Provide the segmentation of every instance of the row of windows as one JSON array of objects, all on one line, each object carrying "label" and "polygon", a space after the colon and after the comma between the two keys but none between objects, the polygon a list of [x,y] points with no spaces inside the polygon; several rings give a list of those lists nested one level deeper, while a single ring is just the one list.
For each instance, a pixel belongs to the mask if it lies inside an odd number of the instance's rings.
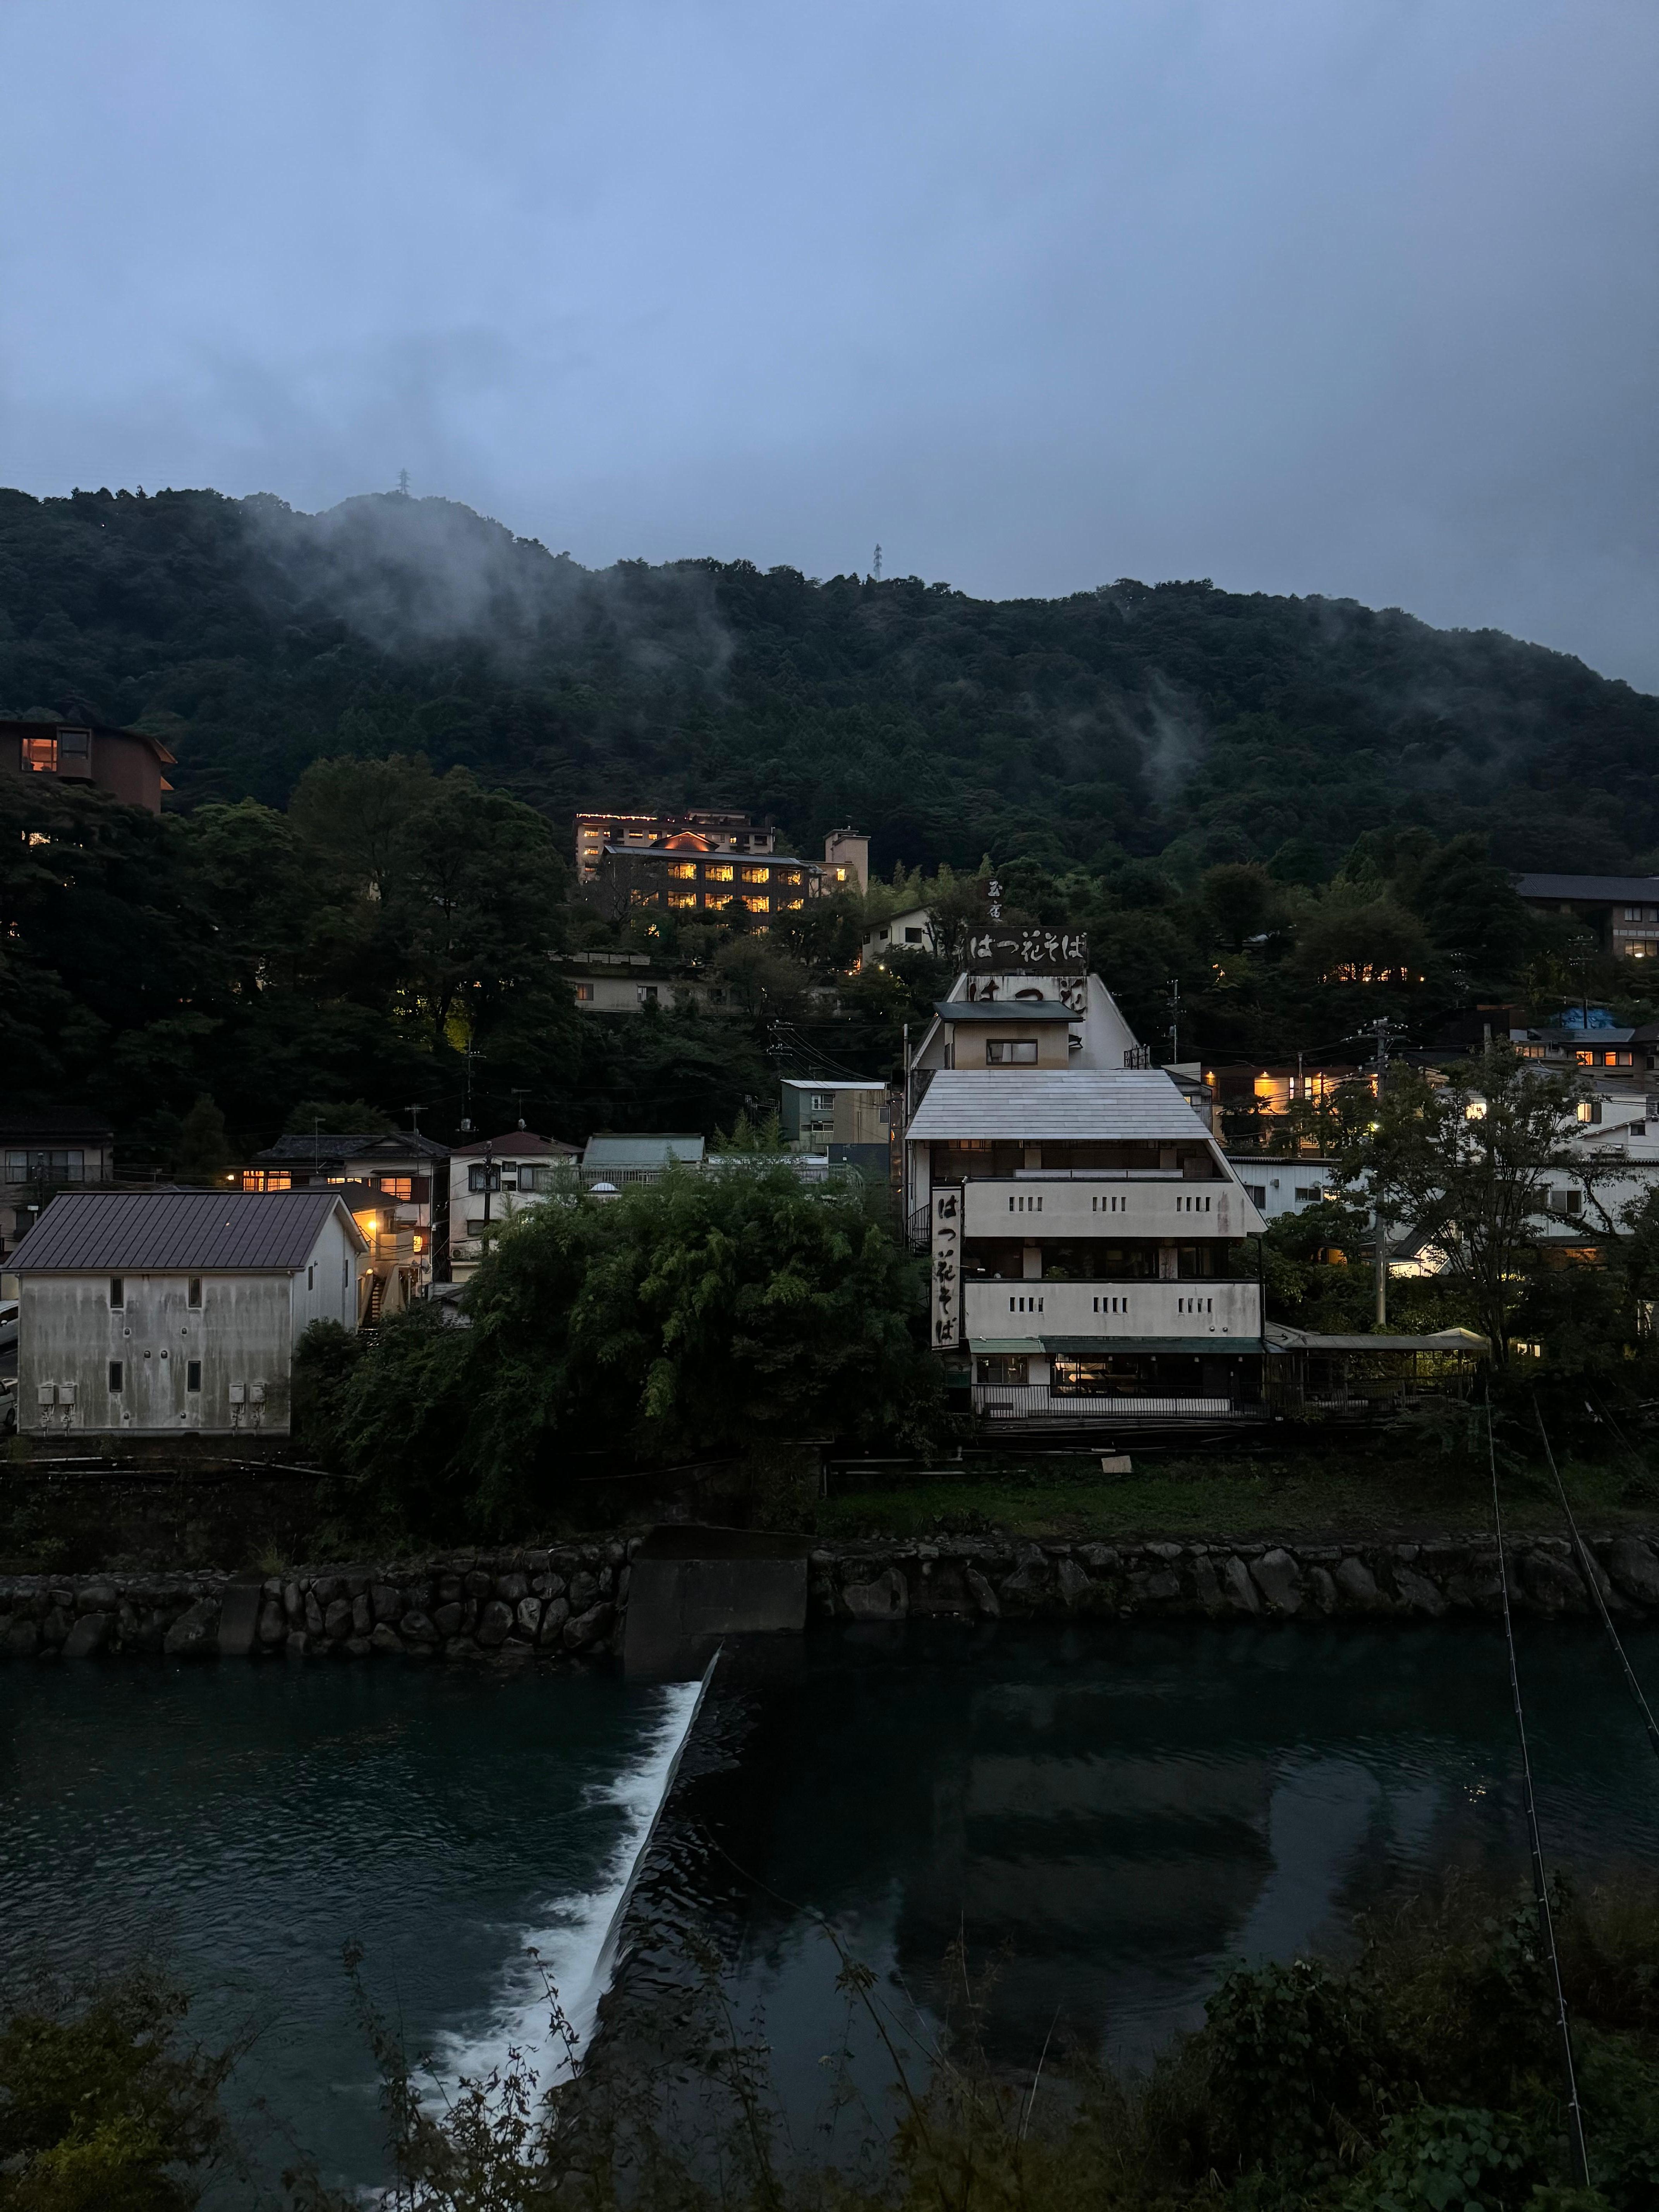
[{"label": "row of windows", "polygon": [[84,1179],[85,1157],[82,1149],[7,1150],[4,1158],[6,1182],[18,1184],[33,1181],[76,1182]]},{"label": "row of windows", "polygon": [[1176,1203],[1176,1210],[1189,1212],[1210,1212],[1212,1209],[1212,1198],[1208,1195],[1177,1196]]},{"label": "row of windows", "polygon": [[[670,908],[680,910],[696,909],[702,904],[714,911],[731,903],[730,898],[710,894],[704,895],[693,891],[670,891],[666,901]],[[780,898],[775,902],[765,894],[744,894],[740,903],[749,911],[761,915],[773,910],[789,911],[801,908],[805,902],[800,897]]]},{"label": "row of windows", "polygon": [[1093,1310],[1097,1313],[1104,1313],[1127,1315],[1130,1310],[1130,1302],[1127,1296],[1109,1296],[1104,1297],[1097,1296],[1093,1301]]},{"label": "row of windows", "polygon": [[21,738],[21,767],[27,772],[84,774],[89,773],[91,731],[84,729],[65,729]]},{"label": "row of windows", "polygon": [[667,872],[671,878],[684,882],[730,883],[736,879],[750,885],[765,885],[772,882],[797,887],[801,882],[801,871],[750,865],[736,871],[731,864],[678,862],[670,864]]}]

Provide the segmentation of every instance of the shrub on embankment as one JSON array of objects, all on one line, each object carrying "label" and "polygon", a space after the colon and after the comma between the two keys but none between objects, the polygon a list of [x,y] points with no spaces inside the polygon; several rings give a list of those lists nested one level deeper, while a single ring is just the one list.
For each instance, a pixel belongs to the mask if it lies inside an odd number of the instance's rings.
[{"label": "shrub on embankment", "polygon": [[[1552,1982],[1533,1901],[1454,1881],[1437,1894],[1400,1898],[1363,1924],[1358,1956],[1346,1966],[1306,1959],[1227,1972],[1207,2003],[1205,2024],[1132,2078],[1053,2046],[1027,2075],[993,2068],[975,2043],[975,1987],[959,1958],[962,2007],[927,2080],[908,2077],[896,2054],[892,2131],[841,2119],[836,2172],[783,2126],[763,2042],[744,2039],[722,2002],[712,1963],[694,2011],[704,2032],[690,2077],[699,2118],[665,2123],[662,2080],[605,2063],[550,2097],[518,2052],[489,2078],[441,2098],[425,2089],[414,2057],[365,2005],[364,2021],[382,2072],[398,2212],[1647,2212],[1659,2197],[1659,1880],[1650,1873],[1579,1892],[1559,1884],[1553,1903],[1593,2187],[1572,2188]],[[230,2151],[216,2096],[228,2064],[187,2047],[177,1995],[142,1979],[65,2002],[19,2005],[0,2025],[0,2207],[30,2212],[188,2207]],[[339,2212],[362,2200],[330,2189],[298,2160],[282,2191],[292,2212]],[[843,1951],[841,1988],[879,2032],[891,2026],[876,1975]],[[361,2004],[357,1958],[346,1965]]]},{"label": "shrub on embankment", "polygon": [[573,1470],[738,1451],[759,1455],[802,1437],[924,1439],[937,1416],[940,1384],[920,1335],[924,1293],[919,1268],[893,1237],[884,1198],[859,1180],[811,1188],[781,1164],[701,1175],[677,1171],[603,1202],[577,1191],[517,1217],[497,1238],[460,1302],[465,1327],[447,1326],[435,1308],[416,1308],[360,1344],[325,1327],[308,1333],[296,1364],[295,1401],[304,1442],[343,1477],[337,1508],[357,1527],[440,1538],[509,1536],[554,1521]]}]

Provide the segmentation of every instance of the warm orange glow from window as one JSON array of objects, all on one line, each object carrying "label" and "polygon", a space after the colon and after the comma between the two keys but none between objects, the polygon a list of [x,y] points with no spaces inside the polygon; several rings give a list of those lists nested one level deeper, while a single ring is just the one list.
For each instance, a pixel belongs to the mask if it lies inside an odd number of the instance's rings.
[{"label": "warm orange glow from window", "polygon": [[769,867],[747,866],[741,871],[741,881],[750,884],[766,884],[769,882],[772,872]]},{"label": "warm orange glow from window", "polygon": [[671,865],[667,872],[671,878],[688,881],[695,881],[697,875],[697,867],[695,862],[677,862]]},{"label": "warm orange glow from window", "polygon": [[53,734],[39,737],[27,737],[21,739],[22,769],[26,771],[42,772],[56,772],[58,763],[58,747],[57,736]]},{"label": "warm orange glow from window", "polygon": [[751,912],[764,914],[768,912],[769,908],[769,900],[764,896],[745,895],[743,901],[744,907]]},{"label": "warm orange glow from window", "polygon": [[730,864],[709,864],[704,867],[703,874],[705,882],[731,883],[733,879],[734,869]]},{"label": "warm orange glow from window", "polygon": [[292,1176],[287,1171],[255,1170],[245,1170],[240,1175],[240,1187],[246,1192],[285,1191],[292,1188]]},{"label": "warm orange glow from window", "polygon": [[405,1202],[412,1199],[412,1177],[408,1176],[398,1176],[382,1175],[379,1179],[380,1188],[384,1195]]},{"label": "warm orange glow from window", "polygon": [[668,896],[669,907],[678,909],[696,908],[699,903],[696,891],[684,892],[671,892]]}]

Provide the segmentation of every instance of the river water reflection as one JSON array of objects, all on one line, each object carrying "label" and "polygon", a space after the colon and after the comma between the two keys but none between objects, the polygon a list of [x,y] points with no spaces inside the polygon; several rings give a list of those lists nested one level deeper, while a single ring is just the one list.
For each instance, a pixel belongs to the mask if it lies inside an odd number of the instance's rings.
[{"label": "river water reflection", "polygon": [[[638,1898],[663,1938],[707,1927],[720,1943],[740,2011],[762,2017],[791,2109],[817,2110],[842,2014],[820,1915],[881,1974],[892,2002],[927,2023],[946,2008],[945,1952],[959,1934],[980,1964],[998,1963],[987,2025],[994,2055],[1024,2066],[1055,2030],[1133,2061],[1195,2018],[1223,1961],[1341,1942],[1355,1911],[1391,1879],[1469,1862],[1524,1874],[1503,1645],[1492,1626],[961,1627],[820,1632],[701,1719],[663,1838],[665,1873]],[[6,1974],[40,1957],[92,1962],[153,1944],[204,1996],[210,2031],[252,2014],[265,2029],[244,2069],[243,2099],[267,2102],[260,2157],[269,2171],[300,2142],[337,2178],[367,2183],[382,2172],[374,2082],[338,1962],[345,1941],[363,1945],[369,1986],[447,2066],[483,2063],[540,2020],[524,1947],[535,1942],[578,2010],[592,2008],[598,1942],[659,1795],[692,1692],[630,1687],[601,1672],[505,1680],[404,1667],[195,1667],[161,1664],[0,1670],[0,1885]],[[1659,1772],[1595,1634],[1561,1624],[1524,1630],[1522,1656],[1540,1804],[1552,1855],[1583,1867],[1659,1860]],[[624,2029],[650,2014],[650,1980],[626,1965],[607,2017]],[[1637,1667],[1659,1689],[1659,1636],[1632,1638]]]}]

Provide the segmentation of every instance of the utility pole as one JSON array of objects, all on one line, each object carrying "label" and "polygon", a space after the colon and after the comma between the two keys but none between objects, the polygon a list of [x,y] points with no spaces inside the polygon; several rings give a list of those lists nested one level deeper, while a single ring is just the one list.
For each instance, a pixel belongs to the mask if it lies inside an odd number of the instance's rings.
[{"label": "utility pole", "polygon": [[[1379,1331],[1387,1327],[1388,1248],[1387,1228],[1377,1193],[1373,1191],[1373,1212],[1376,1292],[1376,1325]],[[1389,1034],[1391,1025],[1385,1017],[1372,1024],[1376,1036],[1376,1091],[1379,1121],[1387,1079]]]},{"label": "utility pole", "polygon": [[513,1087],[509,1092],[518,1108],[517,1127],[521,1132],[526,1128],[526,1123],[524,1117],[523,1103],[528,1093],[528,1086],[523,1087]]},{"label": "utility pole", "polygon": [[1172,1065],[1179,1060],[1179,1032],[1181,1012],[1180,987],[1178,977],[1169,980],[1169,1006],[1170,1018],[1168,1030],[1170,1043],[1170,1060]]}]

